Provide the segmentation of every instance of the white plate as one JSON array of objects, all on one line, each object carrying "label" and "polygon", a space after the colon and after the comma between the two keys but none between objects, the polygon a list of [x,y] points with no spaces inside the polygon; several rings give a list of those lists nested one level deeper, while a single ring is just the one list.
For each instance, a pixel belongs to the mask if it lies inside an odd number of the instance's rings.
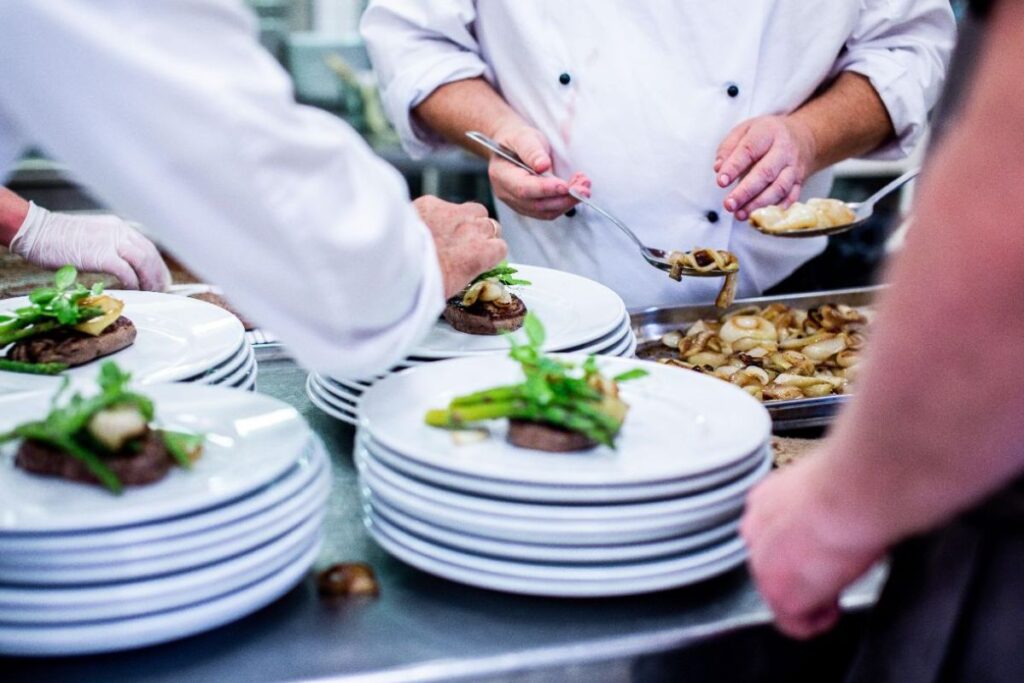
[{"label": "white plate", "polygon": [[676,588],[696,583],[724,573],[742,564],[746,557],[746,549],[741,549],[733,555],[725,557],[704,566],[641,579],[631,579],[623,581],[566,581],[521,579],[490,572],[474,570],[426,556],[396,541],[378,526],[370,528],[370,533],[383,548],[396,557],[419,569],[443,578],[473,586],[517,594],[551,597],[593,598],[632,595]]},{"label": "white plate", "polygon": [[[623,384],[620,395],[631,408],[614,450],[603,446],[580,453],[554,454],[513,447],[504,440],[505,421],[491,422],[491,439],[455,448],[450,433],[427,426],[423,419],[428,410],[446,407],[455,396],[522,381],[521,366],[506,357],[496,355],[436,362],[390,376],[366,392],[360,404],[361,424],[374,440],[416,462],[469,475],[524,483],[578,486],[647,484],[698,475],[738,462],[768,442],[772,425],[766,408],[737,386],[696,373],[679,373],[677,369],[650,362],[602,357],[598,363],[609,376],[639,368],[649,371],[649,376]],[[575,363],[582,363],[586,357],[566,356]]]},{"label": "white plate", "polygon": [[336,403],[339,402],[344,405],[353,408],[357,407],[362,395],[350,389],[333,383],[318,375],[314,375],[313,380],[318,389],[320,389],[322,396]]},{"label": "white plate", "polygon": [[280,570],[305,550],[320,533],[323,519],[322,505],[320,510],[298,521],[260,546],[221,562],[147,580],[90,587],[44,588],[0,588],[0,625],[33,623],[53,625],[103,619],[123,619],[169,609],[177,609],[231,592],[266,577],[265,565],[274,565]]},{"label": "white plate", "polygon": [[64,552],[76,552],[94,550],[115,550],[121,547],[164,541],[186,545],[189,536],[210,533],[222,533],[246,522],[252,516],[259,515],[285,502],[313,485],[314,480],[322,476],[329,476],[329,461],[319,437],[314,436],[307,451],[287,473],[254,493],[219,506],[210,508],[189,516],[139,525],[85,532],[33,534],[0,533],[0,553],[8,556],[21,555],[28,557]]},{"label": "white plate", "polygon": [[236,382],[240,377],[239,373],[255,363],[255,355],[252,347],[244,343],[237,354],[221,365],[204,374],[190,380],[202,384],[218,384],[230,382],[233,376]]},{"label": "white plate", "polygon": [[[137,340],[129,347],[106,358],[117,362],[122,369],[131,372],[137,382],[144,383],[180,380],[198,375],[228,360],[239,348],[244,340],[244,330],[237,318],[222,309],[205,302],[174,295],[150,292],[124,291],[110,291],[109,294],[125,302],[124,315],[133,322],[137,330]],[[1,372],[5,383],[28,389],[59,388],[61,378]],[[77,382],[92,382],[97,375],[101,361],[96,361],[62,373]],[[0,312],[23,306],[28,302],[27,297],[0,301]]]},{"label": "white plate", "polygon": [[551,521],[493,516],[447,507],[410,494],[374,476],[373,472],[363,471],[361,475],[361,496],[371,504],[378,499],[408,515],[460,533],[477,535],[497,540],[536,544],[582,546],[612,544],[644,543],[672,538],[713,528],[735,518],[744,506],[746,492],[707,508],[684,515],[627,520],[571,521]]},{"label": "white plate", "polygon": [[[29,474],[13,466],[17,443],[0,447],[0,530],[22,533],[86,530],[134,524],[193,513],[245,495],[269,483],[291,468],[304,452],[312,431],[293,407],[267,396],[193,384],[173,384],[148,387],[145,393],[154,400],[161,425],[206,435],[203,457],[188,471],[176,467],[159,483],[141,487],[131,487],[118,497],[99,487]],[[19,423],[46,415],[49,401],[40,395],[29,398],[0,399],[0,433]]]},{"label": "white plate", "polygon": [[[292,528],[322,508],[327,498],[330,482],[324,476],[314,486],[274,509],[235,525],[237,529],[218,529],[237,533],[221,533],[188,537],[188,542],[176,547],[175,539],[164,543],[121,548],[114,552],[102,551],[73,554],[69,557],[56,553],[32,564],[6,558],[0,565],[0,582],[32,586],[74,586],[131,581],[188,570],[249,552]],[[5,590],[0,586],[0,613],[5,602]]]},{"label": "white plate", "polygon": [[[350,404],[357,404],[365,392],[373,383],[354,380],[335,379],[317,374],[315,380],[319,387],[330,396],[337,397]],[[597,355],[602,355],[624,357],[631,357],[635,354],[636,346],[636,338],[628,328],[615,340],[613,345],[585,352]]]},{"label": "white plate", "polygon": [[566,564],[614,563],[645,560],[679,554],[720,542],[738,533],[739,518],[705,531],[656,542],[624,545],[566,546],[531,544],[500,541],[474,535],[460,534],[411,517],[389,506],[381,500],[373,500],[367,511],[371,518],[378,517],[407,532],[414,534],[432,542],[473,553],[520,561],[529,561]]},{"label": "white plate", "polygon": [[[610,289],[596,282],[570,273],[532,266],[516,265],[519,271],[517,276],[532,282],[531,286],[514,289],[526,305],[543,323],[547,331],[546,350],[565,350],[595,342],[614,330],[621,322],[626,312],[622,299]],[[485,336],[464,334],[455,330],[445,322],[439,321],[421,344],[412,351],[411,356],[426,359],[440,359],[506,350],[509,343],[501,336]]]},{"label": "white plate", "polygon": [[317,408],[329,416],[333,418],[354,426],[358,425],[359,421],[357,416],[353,412],[336,407],[333,403],[329,402],[322,394],[322,389],[315,383],[312,374],[307,378],[306,385],[306,393],[312,404]]},{"label": "white plate", "polygon": [[733,555],[745,547],[744,541],[736,536],[698,551],[659,559],[638,562],[586,565],[516,562],[464,552],[431,543],[406,532],[378,516],[369,518],[365,520],[372,533],[374,527],[378,527],[387,535],[403,545],[423,555],[473,570],[489,572],[515,578],[530,580],[549,580],[569,582],[580,581],[621,581],[641,579],[699,567]]},{"label": "white plate", "polygon": [[637,486],[569,487],[545,485],[529,485],[465,475],[438,468],[426,466],[403,457],[373,441],[361,430],[357,435],[360,443],[371,452],[373,459],[386,464],[392,469],[421,480],[467,493],[523,502],[593,504],[618,503],[671,498],[706,490],[750,472],[762,461],[766,449],[753,453],[748,458],[726,467],[711,471],[706,474],[662,483]]},{"label": "white plate", "polygon": [[254,368],[252,372],[244,379],[233,387],[244,391],[252,392],[256,391],[258,375],[258,368]]},{"label": "white plate", "polygon": [[0,654],[33,656],[94,654],[131,649],[170,641],[204,632],[237,620],[259,610],[291,590],[307,572],[319,553],[321,543],[318,538],[293,564],[263,580],[230,594],[185,608],[129,619],[74,625],[48,625],[44,627],[20,626],[0,626]]},{"label": "white plate", "polygon": [[237,368],[228,374],[217,378],[204,378],[196,382],[200,384],[230,386],[238,386],[251,377],[256,372],[257,366],[254,353],[249,346],[249,357]]},{"label": "white plate", "polygon": [[729,500],[742,497],[771,470],[772,457],[763,457],[759,467],[735,480],[693,495],[651,502],[616,504],[570,505],[525,503],[464,494],[420,482],[389,468],[373,458],[365,448],[356,448],[357,465],[361,473],[369,472],[376,481],[383,481],[401,492],[438,505],[467,513],[547,524],[563,522],[621,522],[684,517]]}]

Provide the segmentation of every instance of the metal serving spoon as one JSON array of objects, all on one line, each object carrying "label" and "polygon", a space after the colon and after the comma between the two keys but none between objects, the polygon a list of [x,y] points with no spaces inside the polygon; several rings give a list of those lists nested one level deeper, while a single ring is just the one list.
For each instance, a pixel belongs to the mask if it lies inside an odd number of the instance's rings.
[{"label": "metal serving spoon", "polygon": [[806,238],[835,235],[851,231],[863,225],[873,216],[875,207],[877,203],[919,175],[922,169],[920,167],[908,171],[885,186],[868,198],[860,202],[846,203],[846,206],[856,215],[854,221],[848,224],[828,228],[802,229],[776,232],[751,224],[758,231],[771,236],[786,238]]},{"label": "metal serving spoon", "polygon": [[[645,260],[652,266],[661,270],[670,272],[675,269],[683,275],[691,277],[721,277],[730,273],[720,270],[702,271],[684,267],[675,268],[668,258],[669,252],[646,246],[628,226],[608,212],[595,204],[589,199],[570,187],[569,195],[608,220],[623,232],[636,244]],[[466,136],[509,162],[537,177],[554,177],[552,173],[539,174],[521,159],[515,151],[479,132],[471,131]]]}]

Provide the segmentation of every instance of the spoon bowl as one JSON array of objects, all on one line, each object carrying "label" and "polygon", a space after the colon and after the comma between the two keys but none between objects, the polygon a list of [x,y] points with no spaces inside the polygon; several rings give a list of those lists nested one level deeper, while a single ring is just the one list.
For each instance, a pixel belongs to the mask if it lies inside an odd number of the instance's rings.
[{"label": "spoon bowl", "polygon": [[750,223],[752,228],[763,234],[775,237],[795,239],[801,239],[842,234],[856,229],[866,224],[873,215],[876,204],[918,176],[922,169],[918,167],[905,173],[888,184],[864,201],[858,202],[849,202],[845,204],[854,214],[854,221],[843,225],[824,228],[802,229],[786,231],[773,231]]}]

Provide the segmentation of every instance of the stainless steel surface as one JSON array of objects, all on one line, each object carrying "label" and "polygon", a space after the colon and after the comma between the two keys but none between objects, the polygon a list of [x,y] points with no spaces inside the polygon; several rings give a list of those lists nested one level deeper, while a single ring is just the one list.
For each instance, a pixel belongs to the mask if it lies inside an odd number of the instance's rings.
[{"label": "stainless steel surface", "polygon": [[847,206],[852,210],[855,216],[854,222],[845,225],[827,228],[776,232],[751,225],[758,231],[771,236],[797,239],[836,235],[851,231],[865,224],[872,217],[876,204],[918,176],[922,169],[919,167],[906,172],[866,199],[860,202],[847,202]]},{"label": "stainless steel surface", "polygon": [[[332,455],[334,483],[327,516],[327,540],[317,564],[318,569],[339,561],[367,561],[376,569],[382,589],[379,599],[321,600],[309,578],[271,606],[235,624],[186,640],[137,651],[88,658],[0,659],[0,682],[101,683],[128,681],[143,683],[259,683],[267,681],[407,682],[422,681],[578,681],[679,680],[679,671],[687,671],[687,680],[766,680],[768,671],[784,680],[797,680],[784,674],[799,661],[809,668],[832,656],[813,643],[797,651],[768,628],[769,613],[742,569],[697,586],[642,597],[600,600],[564,600],[529,598],[475,589],[432,577],[391,558],[371,541],[362,525],[355,467],[352,460],[353,430],[324,416],[309,404],[302,386],[306,373],[277,349],[260,349],[259,390],[295,405],[324,439]],[[844,596],[844,606],[855,612],[873,603],[882,577],[876,571]]]},{"label": "stainless steel surface", "polygon": [[[646,261],[655,268],[666,271],[673,271],[673,264],[668,261],[668,252],[646,246],[626,224],[604,209],[595,204],[587,197],[570,187],[569,192],[570,196],[608,220],[633,241]],[[522,160],[515,151],[479,132],[472,131],[465,134],[467,137],[512,164],[537,177],[555,177],[550,173],[540,174]],[[681,274],[691,277],[720,277],[728,274],[723,271],[704,271],[682,267],[677,269]]]},{"label": "stainless steel surface", "polygon": [[[826,426],[831,423],[839,409],[851,399],[851,395],[830,396],[787,401],[773,401],[764,403],[772,417],[775,432]],[[656,308],[631,311],[632,327],[641,345],[658,340],[667,332],[683,328],[703,318],[718,318],[723,312],[709,305]],[[737,300],[729,310],[735,310],[750,305],[765,306],[772,303],[781,303],[792,307],[811,308],[829,303],[863,307],[870,306],[883,287],[872,287],[775,297],[765,297]]]}]

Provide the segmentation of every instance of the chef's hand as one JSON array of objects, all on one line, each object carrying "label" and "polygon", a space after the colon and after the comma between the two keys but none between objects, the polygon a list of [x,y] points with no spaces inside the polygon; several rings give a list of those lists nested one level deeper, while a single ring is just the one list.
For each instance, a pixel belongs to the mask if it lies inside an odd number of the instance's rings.
[{"label": "chef's hand", "polygon": [[[561,216],[579,203],[569,195],[570,185],[585,196],[590,197],[591,182],[584,174],[576,173],[568,182],[552,177],[539,178],[494,154],[489,164],[489,175],[496,197],[520,214],[542,220],[553,220]],[[499,127],[492,136],[496,141],[512,149],[535,171],[542,174],[552,170],[551,148],[543,134],[535,128],[516,122]]]},{"label": "chef's hand", "polygon": [[781,205],[786,208],[799,198],[802,185],[811,172],[816,154],[813,132],[803,123],[789,116],[762,116],[745,121],[733,129],[718,149],[714,168],[719,186],[724,188],[739,180],[738,184],[725,199],[724,208],[741,220],[747,220],[754,210],[771,205]]},{"label": "chef's hand", "polygon": [[154,291],[164,291],[170,284],[170,274],[155,245],[120,218],[107,215],[77,215],[53,213],[31,203],[26,219],[10,243],[10,250],[42,268],[56,269],[69,264],[82,271],[107,273],[116,277],[124,288]]},{"label": "chef's hand", "polygon": [[810,460],[802,462],[769,477],[750,494],[741,526],[741,533],[749,548],[749,567],[760,592],[774,612],[778,628],[791,637],[805,639],[823,633],[834,626],[840,615],[839,600],[841,591],[861,576],[885,554],[888,543],[880,540],[882,534],[853,528],[861,522],[846,522],[857,511],[839,511],[836,501],[829,501],[829,482],[822,464],[826,454],[819,451]]},{"label": "chef's hand", "polygon": [[488,217],[487,209],[479,203],[452,204],[431,196],[425,196],[414,201],[413,205],[432,234],[444,280],[445,298],[450,298],[460,292],[478,275],[493,268],[507,256],[507,245],[501,238],[501,227],[498,222]]}]

